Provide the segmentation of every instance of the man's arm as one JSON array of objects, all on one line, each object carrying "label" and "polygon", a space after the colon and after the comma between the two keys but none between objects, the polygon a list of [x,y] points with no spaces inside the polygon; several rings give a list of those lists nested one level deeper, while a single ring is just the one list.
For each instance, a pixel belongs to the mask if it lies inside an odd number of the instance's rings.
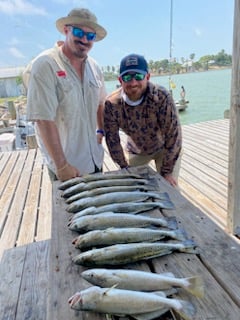
[{"label": "man's arm", "polygon": [[55,165],[56,169],[56,174],[60,181],[64,181],[75,177],[80,175],[79,170],[67,162],[67,160],[63,151],[58,130],[54,121],[44,120],[37,120],[36,123],[42,140],[47,150]]},{"label": "man's arm", "polygon": [[124,168],[128,166],[128,164],[125,158],[119,135],[119,128],[117,122],[114,117],[112,110],[112,106],[110,102],[106,100],[105,104],[104,113],[104,127],[106,138],[106,143],[108,147],[111,156],[114,162],[115,162],[122,168]]},{"label": "man's arm", "polygon": [[103,120],[103,114],[104,106],[103,104],[99,104],[99,106],[97,112],[97,130],[98,128],[97,136],[97,140],[100,145],[102,142],[102,140],[104,135],[104,131],[103,127],[104,129]]}]

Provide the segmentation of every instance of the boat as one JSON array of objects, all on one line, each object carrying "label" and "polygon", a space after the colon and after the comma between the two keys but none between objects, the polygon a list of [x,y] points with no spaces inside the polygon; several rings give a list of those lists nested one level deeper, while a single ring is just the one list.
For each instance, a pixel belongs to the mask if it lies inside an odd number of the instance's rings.
[{"label": "boat", "polygon": [[179,112],[184,111],[187,109],[189,102],[188,100],[182,99],[181,100],[177,100],[176,99],[175,104],[177,108],[177,109]]}]

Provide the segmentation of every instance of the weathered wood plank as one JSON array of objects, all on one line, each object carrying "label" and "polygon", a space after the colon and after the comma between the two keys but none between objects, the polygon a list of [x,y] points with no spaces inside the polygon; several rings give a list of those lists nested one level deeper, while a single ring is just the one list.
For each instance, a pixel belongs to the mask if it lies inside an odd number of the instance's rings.
[{"label": "weathered wood plank", "polygon": [[47,241],[43,241],[32,243],[27,246],[26,256],[23,275],[22,274],[21,290],[19,295],[17,315],[16,316],[16,320],[31,319],[46,320],[47,316],[47,305],[49,285],[49,254],[50,240]]},{"label": "weathered wood plank", "polygon": [[[1,173],[0,190],[0,194],[2,197],[3,191],[5,194],[5,190],[8,182],[10,178],[15,167],[16,162],[19,156],[19,153],[17,152],[15,153],[11,153],[10,157],[8,158],[5,157],[5,164],[4,169]],[[7,192],[9,193],[9,187],[8,185],[8,189],[6,191]],[[14,179],[15,177],[11,178]],[[15,186],[10,186],[13,187]]]},{"label": "weathered wood plank", "polygon": [[217,180],[220,180],[219,178],[221,176],[221,181],[226,184],[228,177],[228,171],[227,162],[226,164],[224,160],[220,165],[216,158],[215,159],[213,158],[209,159],[200,152],[197,150],[193,150],[192,151],[190,147],[188,147],[184,149],[181,163],[181,166],[184,166],[185,162],[190,164],[194,167],[197,168],[200,166],[198,165],[205,166],[206,175],[210,170],[209,176],[210,174],[212,177],[216,177]]},{"label": "weathered wood plank", "polygon": [[224,154],[218,150],[214,149],[210,150],[206,144],[202,144],[202,146],[195,138],[195,141],[191,141],[191,142],[187,144],[187,148],[184,144],[183,151],[184,153],[185,149],[185,148],[203,156],[207,159],[211,161],[216,162],[224,167],[226,167],[228,158],[227,159],[227,154],[228,153]]},{"label": "weathered wood plank", "polygon": [[[203,264],[227,292],[235,303],[240,307],[240,267],[239,263],[240,249],[240,241],[232,237],[225,232],[210,219],[201,211],[197,208],[189,205],[189,202],[180,193],[176,193],[174,189],[166,182],[163,181],[167,192],[169,193],[176,207],[176,215],[180,225],[183,225],[186,230],[187,234],[192,235],[194,240],[196,241],[201,249],[200,254],[200,258]],[[169,211],[164,211],[165,215],[169,216]]]},{"label": "weathered wood plank", "polygon": [[7,217],[1,237],[0,253],[0,257],[4,249],[7,249],[15,246],[17,241],[19,231],[21,227],[22,223],[22,216],[25,204],[31,171],[29,168],[31,168],[33,163],[34,155],[33,153],[23,152],[19,153],[18,165],[15,165],[12,174],[8,183],[8,187],[6,192],[4,192],[4,196],[0,199],[0,204],[3,203],[5,207],[5,211],[7,215]]},{"label": "weathered wood plank", "polygon": [[193,319],[209,319],[213,320],[228,319],[233,319],[237,320],[239,316],[239,306],[232,301],[227,292],[224,291],[222,287],[203,264],[199,260],[195,255],[187,254],[177,253],[167,257],[162,257],[162,259],[154,259],[153,262],[154,268],[156,272],[172,272],[179,277],[190,277],[194,275],[200,276],[203,280],[204,288],[204,299],[192,296],[183,290],[178,290],[177,298],[192,302],[197,311],[197,316]]},{"label": "weathered wood plank", "polygon": [[0,264],[0,277],[1,281],[0,290],[0,319],[18,320],[29,319],[46,320],[46,309],[48,294],[48,279],[49,257],[49,241],[42,241],[44,242],[33,243],[29,245],[15,248],[5,251]]},{"label": "weathered wood plank", "polygon": [[35,232],[37,220],[38,207],[39,203],[39,195],[41,179],[42,163],[42,159],[36,156],[35,149],[30,149],[29,152],[33,158],[32,159],[32,166],[25,170],[29,175],[30,179],[26,197],[25,205],[23,213],[21,227],[19,233],[17,242],[18,246],[26,244],[34,241],[35,237]]},{"label": "weathered wood plank", "polygon": [[72,241],[78,234],[69,230],[67,226],[70,214],[65,210],[66,206],[62,197],[61,199],[61,192],[57,188],[59,182],[54,182],[53,197],[52,226],[52,233],[50,255],[50,286],[51,290],[49,300],[47,318],[49,320],[55,319],[62,320],[68,319],[69,320],[94,319],[98,320],[105,319],[105,317],[97,314],[88,318],[88,313],[79,312],[71,309],[68,305],[68,299],[76,292],[88,287],[89,285],[85,280],[81,279],[80,272],[84,270],[84,268],[73,263],[72,257],[79,253],[72,243]]},{"label": "weathered wood plank", "polygon": [[[221,188],[217,189],[218,185],[216,187],[217,181],[215,185],[214,184],[214,180],[210,179],[210,177],[209,176],[204,174],[205,173],[201,173],[201,177],[193,174],[193,168],[192,171],[188,171],[181,168],[181,178],[186,181],[187,181],[193,186],[198,189],[201,193],[207,197],[211,198],[215,202],[219,204],[220,206],[226,210],[227,208],[226,197],[224,200],[224,191],[221,190]],[[190,165],[188,169],[192,170]]]},{"label": "weathered wood plank", "polygon": [[43,168],[42,177],[42,181],[40,190],[39,207],[38,220],[37,224],[36,237],[35,236],[36,240],[37,241],[43,240],[51,238],[51,234],[52,214],[52,184],[49,177],[47,168],[45,165]]},{"label": "weathered wood plank", "polygon": [[[4,169],[6,164],[8,161],[11,155],[11,152],[0,152],[0,175],[2,175]],[[0,185],[0,195],[3,191],[3,187],[5,183],[1,178]]]},{"label": "weathered wood plank", "polygon": [[[22,212],[24,205],[26,190],[28,183],[27,178],[24,183],[20,189],[18,189],[20,181],[22,180],[22,170],[27,156],[27,152],[16,152],[16,154],[14,153],[9,162],[9,166],[11,164],[12,171],[8,181],[7,186],[0,200],[0,226],[1,230],[0,253],[0,257],[1,257],[3,250],[10,248],[14,246],[16,242],[17,236],[19,230]],[[17,160],[18,165],[15,164]]]},{"label": "weathered wood plank", "polygon": [[17,305],[18,303],[23,271],[24,267],[26,252],[26,247],[20,247],[9,250],[5,251],[5,252],[0,263],[0,280],[1,278],[0,285],[0,319],[7,319],[14,320],[17,313]]},{"label": "weathered wood plank", "polygon": [[180,187],[181,185],[180,191],[182,195],[197,207],[201,210],[214,221],[224,230],[226,229],[226,219],[227,215],[226,211],[222,208],[215,202],[211,199],[202,194],[199,190],[181,178],[179,180]]},{"label": "weathered wood plank", "polygon": [[240,99],[239,95],[240,77],[239,75],[240,71],[240,61],[239,63],[240,47],[239,33],[240,27],[240,0],[235,0],[234,17],[233,47],[233,62],[232,66],[233,74],[232,78],[231,95],[230,120],[229,154],[229,163],[228,206],[228,227],[230,231],[240,237],[240,160],[239,162],[240,156]]}]

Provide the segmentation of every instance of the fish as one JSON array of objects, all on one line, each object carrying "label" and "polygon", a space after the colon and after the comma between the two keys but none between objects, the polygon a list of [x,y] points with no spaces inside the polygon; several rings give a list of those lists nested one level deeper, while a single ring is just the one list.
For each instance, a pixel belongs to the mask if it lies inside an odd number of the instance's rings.
[{"label": "fish", "polygon": [[192,240],[186,240],[182,242],[166,242],[148,243],[144,242],[140,243],[118,244],[97,249],[92,249],[81,253],[73,257],[73,262],[80,265],[92,267],[93,266],[116,265],[122,265],[139,261],[146,260],[159,257],[165,255],[170,254],[173,252],[198,253],[196,249],[196,243]]},{"label": "fish", "polygon": [[153,187],[152,187],[148,185],[133,185],[131,186],[118,186],[106,187],[98,188],[90,190],[83,191],[66,198],[65,202],[68,204],[69,204],[77,200],[87,197],[93,197],[97,195],[104,194],[111,192],[124,191],[140,191],[138,190],[145,191],[152,191],[154,190]]},{"label": "fish", "polygon": [[173,204],[171,202],[167,201],[158,201],[154,202],[152,201],[149,201],[145,202],[130,202],[114,203],[98,207],[92,206],[74,213],[74,214],[70,219],[72,220],[81,216],[94,214],[98,214],[106,212],[119,212],[123,213],[136,214],[145,212],[158,208],[169,209],[173,208]]},{"label": "fish", "polygon": [[154,192],[135,191],[129,192],[125,191],[119,192],[113,192],[96,196],[94,197],[89,197],[82,199],[77,200],[73,202],[67,206],[66,210],[71,213],[75,213],[85,208],[94,206],[99,207],[108,204],[124,202],[135,202],[144,201],[152,198],[166,201],[168,204],[168,208],[174,208],[174,206],[170,199],[168,194],[165,191],[164,193]]},{"label": "fish", "polygon": [[83,182],[81,182],[63,191],[62,196],[62,197],[67,198],[73,195],[83,191],[95,189],[96,188],[114,186],[118,186],[141,185],[148,184],[148,180],[144,179],[135,179],[128,178],[124,179],[111,179],[107,180],[107,179],[95,181],[91,181],[87,183]]},{"label": "fish", "polygon": [[81,273],[81,277],[86,280],[90,283],[102,287],[111,287],[116,285],[118,289],[124,289],[138,291],[154,291],[167,290],[172,288],[182,288],[196,297],[203,298],[204,294],[204,288],[202,278],[199,276],[195,276],[184,278],[177,278],[171,273],[165,274],[161,274],[143,271],[139,270],[119,269],[114,269],[96,268],[86,270]]},{"label": "fish", "polygon": [[101,180],[108,179],[106,180],[113,179],[123,179],[127,178],[138,179],[142,179],[142,176],[138,174],[130,173],[106,173],[97,173],[93,174],[87,174],[80,177],[73,178],[63,182],[59,185],[58,189],[61,190],[66,190],[66,189],[82,182],[87,182]]},{"label": "fish", "polygon": [[171,229],[177,229],[177,222],[175,217],[160,218],[154,218],[141,215],[135,215],[120,213],[104,213],[100,215],[99,214],[95,215],[87,215],[70,222],[68,226],[70,230],[75,231],[82,233],[87,232],[93,230],[101,230],[113,227],[121,228],[132,227],[151,227],[149,226],[156,227],[163,227]]},{"label": "fish", "polygon": [[174,230],[169,230],[157,228],[157,229],[146,228],[134,227],[128,227],[122,228],[116,227],[112,227],[104,230],[93,230],[85,233],[75,238],[72,242],[76,248],[81,249],[88,249],[92,247],[95,247],[111,245],[119,243],[125,243],[148,242],[154,242],[166,238],[170,238],[176,240],[186,240],[186,236],[184,231],[180,229]]},{"label": "fish", "polygon": [[68,301],[71,309],[78,310],[91,311],[115,315],[130,315],[132,316],[161,310],[172,309],[180,315],[184,320],[190,320],[196,313],[196,308],[191,302],[178,299],[168,298],[152,292],[144,292],[121,289],[113,288],[101,288],[96,286],[92,286],[84,290],[75,293]]}]

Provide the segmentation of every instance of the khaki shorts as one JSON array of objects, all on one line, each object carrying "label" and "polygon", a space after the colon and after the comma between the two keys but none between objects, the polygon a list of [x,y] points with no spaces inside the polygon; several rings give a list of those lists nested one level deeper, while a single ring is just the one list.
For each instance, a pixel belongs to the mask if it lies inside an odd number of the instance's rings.
[{"label": "khaki shorts", "polygon": [[[148,164],[153,160],[155,162],[156,170],[159,174],[161,171],[162,164],[163,158],[163,152],[161,151],[151,155],[140,155],[128,153],[128,157],[129,165],[132,166],[140,166]],[[178,180],[178,179],[180,168],[182,153],[182,151],[175,164],[172,175],[176,180],[177,182]]]}]

